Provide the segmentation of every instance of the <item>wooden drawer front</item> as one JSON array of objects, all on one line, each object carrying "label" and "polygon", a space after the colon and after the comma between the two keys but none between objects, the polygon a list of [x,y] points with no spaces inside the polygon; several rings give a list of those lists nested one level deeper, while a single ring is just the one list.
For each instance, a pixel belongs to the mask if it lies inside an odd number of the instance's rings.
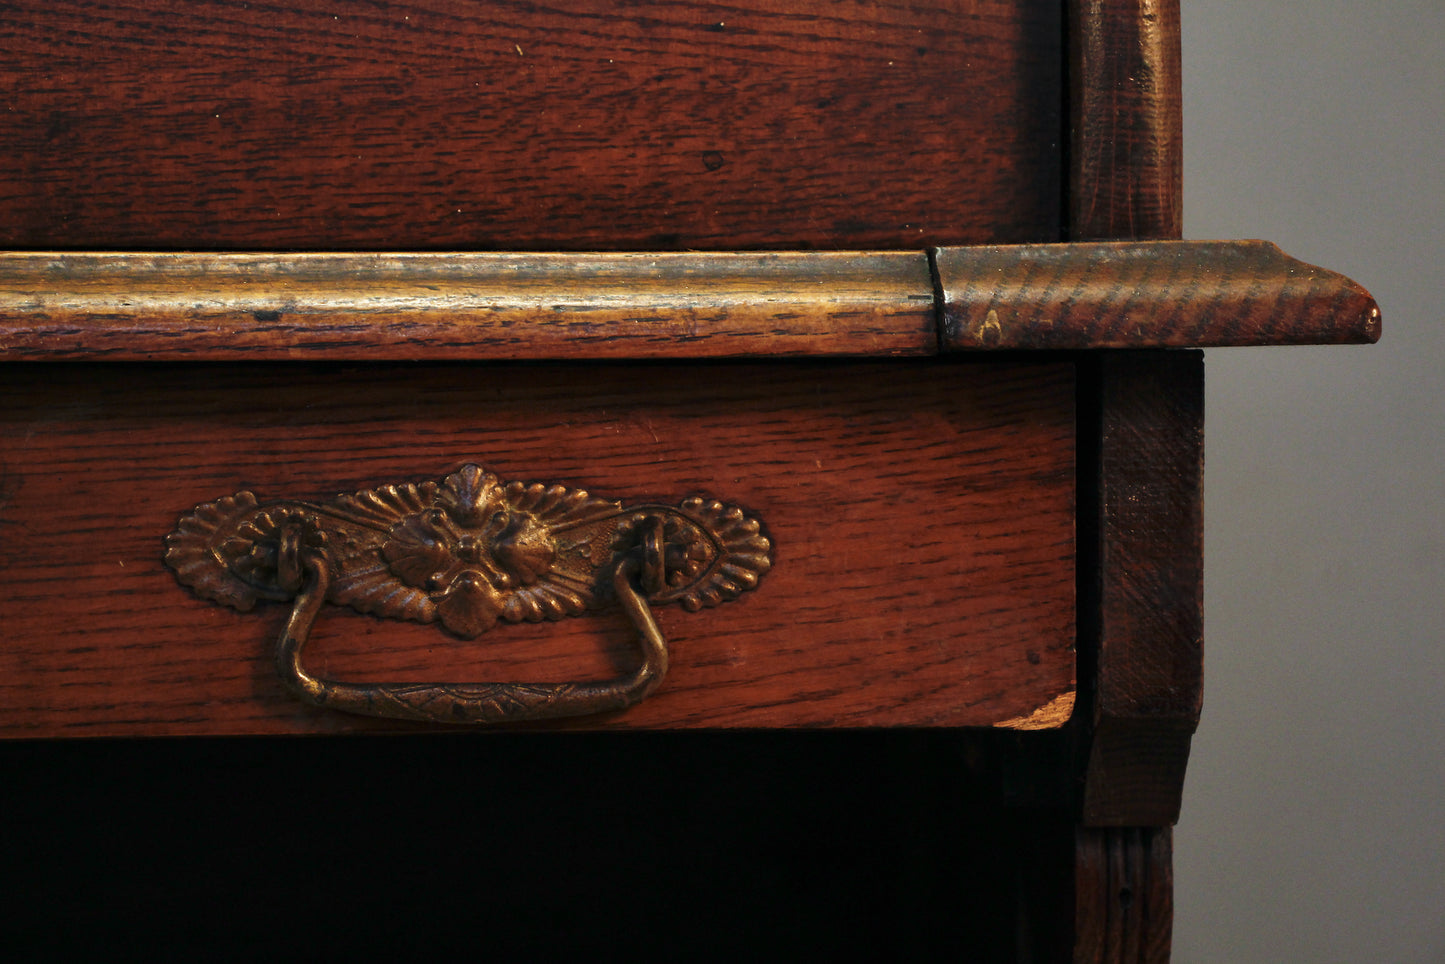
[{"label": "wooden drawer front", "polygon": [[[712,610],[657,609],[673,668],[659,690],[630,711],[558,725],[629,728],[819,726],[1050,726],[1067,718],[1074,691],[1074,374],[1068,364],[926,363],[758,365],[188,366],[10,366],[0,416],[0,565],[7,589],[0,599],[0,727],[11,736],[326,731],[414,727],[305,707],[283,693],[272,669],[272,646],[290,607],[266,603],[245,614],[193,597],[164,565],[162,539],[193,506],[248,489],[266,498],[320,499],[385,483],[438,479],[469,461],[509,480],[565,484],[626,502],[709,495],[741,506],[761,519],[774,548],[774,566],[757,589]],[[306,659],[313,673],[348,680],[547,680],[614,676],[631,659],[632,628],[613,610],[542,624],[500,624],[475,640],[458,640],[435,626],[388,621],[327,605],[317,624]]]}]

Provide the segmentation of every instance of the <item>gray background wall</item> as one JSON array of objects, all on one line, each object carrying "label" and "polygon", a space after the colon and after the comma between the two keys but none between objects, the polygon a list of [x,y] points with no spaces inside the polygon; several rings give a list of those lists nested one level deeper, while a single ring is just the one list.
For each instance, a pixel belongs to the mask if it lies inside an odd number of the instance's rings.
[{"label": "gray background wall", "polygon": [[1445,262],[1445,1],[1347,2],[1340,0],[1183,0],[1187,237],[1267,238],[1297,257],[1341,271],[1370,288],[1382,306],[1385,337],[1374,348],[1222,349],[1207,353],[1206,583],[1206,688],[1204,718],[1194,744],[1176,847],[1176,962],[1445,962],[1445,477],[1445,326],[1438,300]]}]

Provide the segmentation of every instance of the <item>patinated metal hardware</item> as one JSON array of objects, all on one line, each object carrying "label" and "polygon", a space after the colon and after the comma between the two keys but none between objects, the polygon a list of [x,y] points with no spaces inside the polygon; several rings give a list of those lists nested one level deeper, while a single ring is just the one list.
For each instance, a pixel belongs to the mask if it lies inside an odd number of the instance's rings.
[{"label": "patinated metal hardware", "polygon": [[[622,709],[641,700],[661,682],[669,664],[666,644],[651,615],[650,605],[678,602],[689,611],[720,604],[756,586],[771,564],[771,543],[742,509],[694,497],[678,505],[642,504],[627,507],[577,489],[503,480],[470,463],[442,480],[380,486],[323,502],[261,501],[247,491],[195,507],[166,538],[166,562],[196,595],[248,612],[259,600],[292,601],[292,610],[278,643],[275,665],[288,691],[307,703],[365,715],[446,723],[482,724],[576,716]],[[615,599],[637,629],[643,660],[634,672],[605,682],[525,683],[516,682],[355,684],[313,677],[301,666],[301,655],[317,615],[326,601],[385,618],[437,623],[456,636],[473,639],[503,622],[555,620],[602,608]]]}]

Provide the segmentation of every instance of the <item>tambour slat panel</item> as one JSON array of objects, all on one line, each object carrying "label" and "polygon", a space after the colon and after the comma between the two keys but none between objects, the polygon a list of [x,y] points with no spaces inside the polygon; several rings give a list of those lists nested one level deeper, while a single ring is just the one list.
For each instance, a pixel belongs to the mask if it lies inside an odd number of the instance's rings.
[{"label": "tambour slat panel", "polygon": [[1039,0],[925,0],[918,2],[739,0],[734,2],[570,0],[541,4],[516,0],[381,0],[344,4],[308,0],[21,0],[0,10],[0,88],[7,92],[0,138],[0,246],[153,249],[654,249],[923,247],[928,244],[1057,240],[1060,233],[1062,63],[1060,5]]}]

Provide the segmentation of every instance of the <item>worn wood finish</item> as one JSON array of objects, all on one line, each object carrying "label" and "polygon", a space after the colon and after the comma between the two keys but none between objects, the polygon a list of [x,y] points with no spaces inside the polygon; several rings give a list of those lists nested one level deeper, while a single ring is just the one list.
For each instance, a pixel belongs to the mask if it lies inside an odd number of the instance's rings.
[{"label": "worn wood finish", "polygon": [[0,254],[0,358],[109,360],[322,359],[442,360],[446,359],[702,357],[753,355],[910,355],[934,353],[937,347],[933,286],[927,256],[918,253],[516,254],[66,254]]},{"label": "worn wood finish", "polygon": [[[1082,713],[1088,724],[1079,733],[1084,788],[1075,852],[1074,961],[1078,964],[1167,962],[1172,928],[1172,858],[1169,825],[1177,818],[1189,738],[1198,719],[1202,667],[1201,562],[1202,354],[1129,353],[1098,355],[1083,368],[1080,515]],[[1071,241],[1176,239],[1182,235],[1182,110],[1178,0],[1068,0],[1070,153],[1065,236]],[[1129,338],[1134,291],[1122,283],[1092,300],[1100,317],[1086,321],[1117,337]],[[1009,317],[1009,335],[1039,338],[1049,316],[1039,312],[1031,325]],[[1035,293],[1061,309],[1076,295],[1050,296],[1046,289]],[[989,339],[989,308],[976,331]],[[954,332],[966,333],[969,325],[959,318]],[[1001,337],[1006,319],[995,315]]]},{"label": "worn wood finish", "polygon": [[1172,938],[1173,885],[1172,876],[1172,831],[1168,828],[1078,829],[1075,846],[1075,921],[1074,964],[1166,964],[1170,957]]},{"label": "worn wood finish", "polygon": [[1068,0],[1070,152],[1067,231],[1068,240],[1147,239],[1179,238],[1182,231],[1182,111],[1179,0]]},{"label": "worn wood finish", "polygon": [[1379,310],[1366,290],[1338,274],[1303,264],[1264,242],[1123,242],[941,249],[933,257],[942,301],[942,336],[936,334],[933,275],[923,252],[551,254],[187,254],[17,253],[0,254],[0,358],[112,360],[331,359],[529,359],[823,355],[923,355],[938,349],[1060,349],[1365,342],[1379,337]]},{"label": "worn wood finish", "polygon": [[1271,243],[1258,241],[1212,242],[1155,241],[943,249],[935,257],[943,301],[941,344],[945,350],[1201,347],[1375,342],[1381,331],[1379,308],[1366,290],[1345,276],[1292,259]]},{"label": "worn wood finish", "polygon": [[217,0],[27,0],[5,5],[0,20],[0,88],[7,91],[4,134],[0,136],[0,247],[101,249],[524,250],[922,247],[927,244],[1058,240],[1061,203],[1062,26],[1059,5],[1041,0],[810,3],[803,0],[742,0],[724,5],[684,0],[571,0],[545,5],[499,0],[381,0],[342,6],[322,0],[234,3]]},{"label": "worn wood finish", "polygon": [[[1072,365],[986,366],[942,361],[890,364],[372,367],[10,366],[0,393],[0,493],[3,650],[0,654],[0,724],[10,736],[372,731],[413,725],[347,717],[295,703],[283,693],[272,668],[272,646],[290,607],[269,604],[245,615],[193,597],[162,564],[162,539],[193,506],[249,488],[263,498],[321,498],[386,482],[429,479],[473,460],[510,479],[572,485],[609,498],[676,501],[696,493],[722,498],[760,517],[774,546],[773,569],[758,588],[720,609],[690,614],[669,606],[656,614],[674,656],[660,690],[627,713],[574,725],[627,728],[810,726],[1022,726],[1064,723],[1074,687],[1074,385]],[[632,629],[617,611],[555,623],[508,625],[464,643],[431,626],[383,621],[331,607],[319,619],[306,656],[311,671],[354,682],[609,679],[633,657]]]},{"label": "worn wood finish", "polygon": [[1084,784],[1083,821],[1091,826],[1161,826],[1177,821],[1191,734],[1197,725],[1202,701],[1202,549],[1203,357],[1201,351],[1108,353],[1098,357],[1097,516],[1085,530],[1096,543],[1094,606],[1097,622],[1087,631],[1095,646],[1087,661],[1093,678],[1091,716],[1093,727]]}]

